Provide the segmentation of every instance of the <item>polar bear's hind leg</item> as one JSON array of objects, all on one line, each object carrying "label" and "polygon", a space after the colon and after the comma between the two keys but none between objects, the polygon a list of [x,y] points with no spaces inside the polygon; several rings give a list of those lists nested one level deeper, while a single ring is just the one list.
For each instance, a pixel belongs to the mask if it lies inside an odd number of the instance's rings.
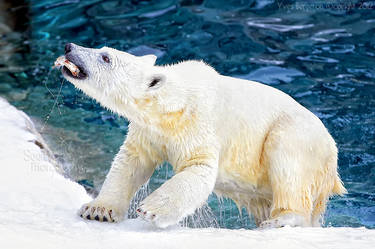
[{"label": "polar bear's hind leg", "polygon": [[314,180],[314,170],[321,159],[314,157],[310,150],[310,142],[309,134],[304,133],[295,125],[296,121],[286,118],[275,125],[269,133],[264,144],[264,153],[263,157],[268,168],[269,176],[272,192],[272,201],[270,213],[270,219],[261,223],[260,228],[273,227],[294,226],[310,226],[313,207],[313,197],[312,188]]}]

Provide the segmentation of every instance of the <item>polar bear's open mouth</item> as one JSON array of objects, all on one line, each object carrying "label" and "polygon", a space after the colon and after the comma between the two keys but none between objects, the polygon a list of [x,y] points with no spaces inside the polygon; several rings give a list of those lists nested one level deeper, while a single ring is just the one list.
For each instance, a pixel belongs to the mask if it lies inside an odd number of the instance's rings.
[{"label": "polar bear's open mouth", "polygon": [[70,60],[64,56],[61,56],[57,58],[54,64],[54,67],[62,67],[62,69],[61,70],[64,75],[77,79],[83,79],[87,77],[87,75],[83,68],[82,67],[77,65]]},{"label": "polar bear's open mouth", "polygon": [[78,79],[83,79],[87,77],[87,75],[82,68],[77,66],[77,67],[79,70],[79,72],[77,74],[70,70],[68,67],[64,66],[63,66],[62,70],[64,74],[69,76],[70,77]]}]

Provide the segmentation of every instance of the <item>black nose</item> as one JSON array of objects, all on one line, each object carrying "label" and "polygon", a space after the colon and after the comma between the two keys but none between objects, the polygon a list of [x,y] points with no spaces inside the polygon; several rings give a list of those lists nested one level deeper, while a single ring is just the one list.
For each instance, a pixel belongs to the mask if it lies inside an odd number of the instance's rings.
[{"label": "black nose", "polygon": [[72,43],[67,43],[65,46],[65,54],[69,53],[70,51],[71,53],[72,47]]}]

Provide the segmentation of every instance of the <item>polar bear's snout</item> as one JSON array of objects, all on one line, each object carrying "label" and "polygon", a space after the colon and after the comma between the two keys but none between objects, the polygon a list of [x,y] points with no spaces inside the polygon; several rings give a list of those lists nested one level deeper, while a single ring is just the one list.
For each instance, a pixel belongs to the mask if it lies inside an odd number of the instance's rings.
[{"label": "polar bear's snout", "polygon": [[82,53],[82,47],[79,46],[72,43],[67,43],[65,46],[65,59],[76,66],[79,70],[79,72],[77,75],[73,75],[71,71],[65,66],[62,67],[62,72],[65,76],[76,79],[82,80],[88,77],[87,71],[88,71],[83,59],[84,53]]}]

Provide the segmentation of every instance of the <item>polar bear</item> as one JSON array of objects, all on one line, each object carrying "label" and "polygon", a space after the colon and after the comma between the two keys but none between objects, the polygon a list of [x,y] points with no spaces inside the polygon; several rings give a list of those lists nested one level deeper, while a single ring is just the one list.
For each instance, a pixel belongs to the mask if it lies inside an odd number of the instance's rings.
[{"label": "polar bear", "polygon": [[333,195],[343,195],[346,191],[337,172],[337,149],[334,141],[325,127],[317,117],[282,91],[260,83],[220,75],[213,68],[201,61],[186,61],[172,65],[155,66],[156,56],[148,55],[139,57],[107,47],[96,49],[82,47],[69,42],[65,47],[65,59],[78,67],[79,74],[73,75],[66,66],[61,69],[64,77],[78,88],[107,108],[130,120],[128,135],[114,160],[98,196],[79,210],[79,215],[86,219],[113,222],[122,220],[136,191],[150,178],[157,166],[166,161],[173,166],[175,175],[152,193],[142,202],[137,210],[138,214],[156,226],[163,228],[177,223],[203,205],[212,191],[219,196],[231,198],[240,208],[245,207],[255,217],[256,225],[264,228],[290,226],[319,226],[329,197]]}]

